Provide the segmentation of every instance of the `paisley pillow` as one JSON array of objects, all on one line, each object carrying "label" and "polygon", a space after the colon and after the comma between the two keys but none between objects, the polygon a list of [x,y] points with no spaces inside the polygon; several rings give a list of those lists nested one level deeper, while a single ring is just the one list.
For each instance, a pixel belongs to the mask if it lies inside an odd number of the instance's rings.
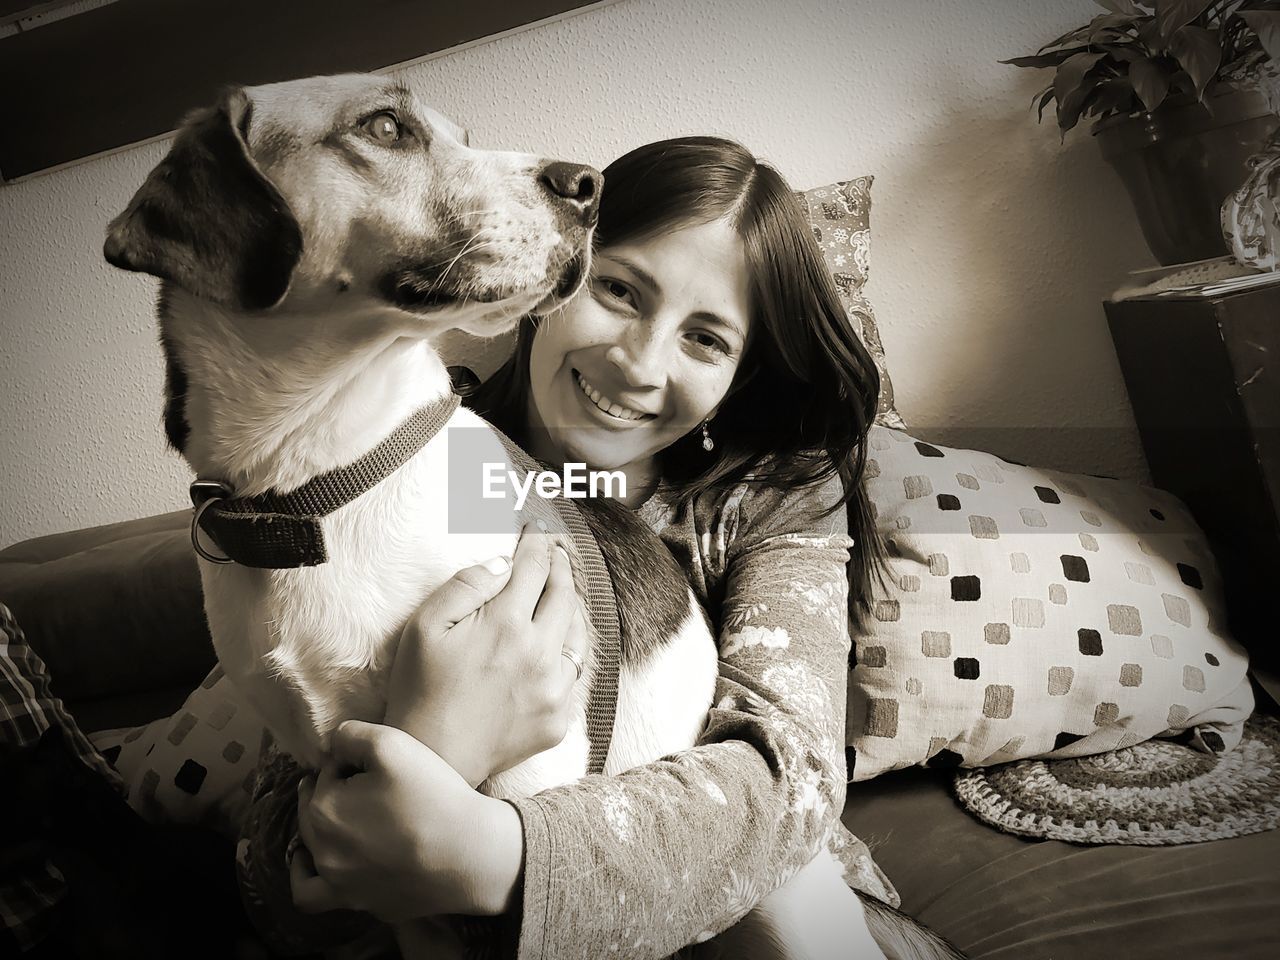
[{"label": "paisley pillow", "polygon": [[880,373],[881,383],[877,422],[884,426],[903,429],[905,425],[895,406],[893,388],[873,309],[863,290],[869,274],[871,188],[874,178],[869,175],[796,192],[806,213],[828,268],[834,277],[839,294],[855,330],[873,358]]}]

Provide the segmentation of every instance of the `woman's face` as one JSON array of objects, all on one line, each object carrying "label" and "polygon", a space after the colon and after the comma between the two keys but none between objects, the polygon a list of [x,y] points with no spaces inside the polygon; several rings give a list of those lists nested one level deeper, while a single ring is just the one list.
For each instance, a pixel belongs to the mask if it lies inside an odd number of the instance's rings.
[{"label": "woman's face", "polygon": [[747,272],[741,239],[725,221],[716,221],[663,232],[653,238],[607,246],[596,253],[587,285],[576,298],[543,320],[530,349],[530,438],[536,454],[563,462],[582,462],[595,469],[651,469],[653,456],[701,424],[726,397],[750,336],[750,307]]}]

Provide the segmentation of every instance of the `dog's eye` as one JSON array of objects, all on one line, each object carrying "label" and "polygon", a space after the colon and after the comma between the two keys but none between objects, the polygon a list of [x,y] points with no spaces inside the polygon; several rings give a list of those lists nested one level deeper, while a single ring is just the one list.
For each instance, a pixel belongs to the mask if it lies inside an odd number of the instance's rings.
[{"label": "dog's eye", "polygon": [[387,144],[394,143],[401,139],[403,132],[401,125],[395,115],[389,112],[381,112],[374,115],[363,122],[362,126],[375,141]]}]

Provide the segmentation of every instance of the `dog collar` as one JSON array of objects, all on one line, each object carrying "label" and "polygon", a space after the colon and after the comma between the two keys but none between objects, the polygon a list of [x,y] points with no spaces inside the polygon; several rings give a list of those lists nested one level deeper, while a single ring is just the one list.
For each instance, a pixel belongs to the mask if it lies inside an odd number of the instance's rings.
[{"label": "dog collar", "polygon": [[[400,467],[432,439],[456,411],[461,399],[452,391],[447,396],[415,412],[378,445],[352,463],[316,477],[287,494],[270,492],[250,497],[237,497],[231,487],[220,480],[196,479],[189,489],[194,508],[191,531],[193,547],[201,557],[215,563],[236,563],[252,568],[287,569],[319,565],[328,561],[320,519],[363,494]],[[201,531],[222,551],[223,557],[211,553],[200,542]]]}]

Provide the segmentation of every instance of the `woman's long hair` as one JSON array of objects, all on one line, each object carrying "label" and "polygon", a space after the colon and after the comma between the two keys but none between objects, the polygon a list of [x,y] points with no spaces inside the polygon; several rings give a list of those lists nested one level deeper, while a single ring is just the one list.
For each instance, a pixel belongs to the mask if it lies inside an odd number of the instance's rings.
[{"label": "woman's long hair", "polygon": [[[735,142],[711,137],[685,137],[641,146],[606,167],[595,243],[598,249],[626,241],[642,240],[687,226],[725,219],[737,232],[744,244],[753,314],[750,343],[728,394],[710,425],[716,445],[712,454],[703,449],[696,429],[658,454],[661,473],[682,508],[701,494],[724,495],[737,483],[750,480],[788,489],[840,475],[854,545],[849,568],[851,611],[858,620],[883,572],[884,555],[863,484],[866,435],[876,411],[880,385],[877,367],[853,330],[796,196],[778,173]],[[467,400],[469,405],[518,440],[526,431],[530,354],[538,322],[530,317],[521,323],[513,356]]]}]

